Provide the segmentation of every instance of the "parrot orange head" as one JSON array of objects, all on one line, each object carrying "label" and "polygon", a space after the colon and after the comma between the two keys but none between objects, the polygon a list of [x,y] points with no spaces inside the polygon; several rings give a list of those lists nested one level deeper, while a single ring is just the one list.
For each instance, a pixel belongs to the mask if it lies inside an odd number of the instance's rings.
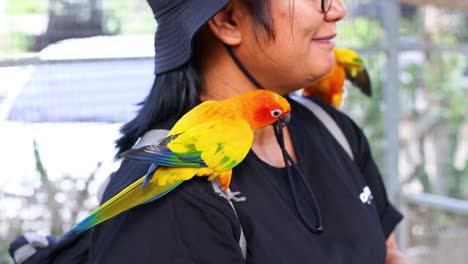
[{"label": "parrot orange head", "polygon": [[289,121],[291,108],[289,102],[283,97],[271,91],[258,89],[236,96],[234,100],[238,100],[241,106],[241,111],[253,130],[267,126],[279,121],[286,124]]}]

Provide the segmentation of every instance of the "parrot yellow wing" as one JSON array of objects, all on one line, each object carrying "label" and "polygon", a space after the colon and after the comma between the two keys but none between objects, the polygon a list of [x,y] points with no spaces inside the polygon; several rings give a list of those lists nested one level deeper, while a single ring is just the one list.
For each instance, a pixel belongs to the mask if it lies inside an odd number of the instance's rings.
[{"label": "parrot yellow wing", "polygon": [[190,129],[180,135],[168,144],[168,148],[179,156],[192,156],[196,153],[205,164],[209,167],[219,171],[230,169],[239,163],[247,154],[253,142],[253,132],[248,123],[243,119],[237,119],[231,120],[224,117],[222,119],[206,122]]},{"label": "parrot yellow wing", "polygon": [[242,116],[236,108],[236,105],[229,102],[221,101],[216,101],[208,100],[210,101],[205,101],[195,107],[181,118],[171,129],[167,136],[176,135],[186,131],[191,128],[200,124],[218,117],[223,117],[231,119],[242,118]]}]

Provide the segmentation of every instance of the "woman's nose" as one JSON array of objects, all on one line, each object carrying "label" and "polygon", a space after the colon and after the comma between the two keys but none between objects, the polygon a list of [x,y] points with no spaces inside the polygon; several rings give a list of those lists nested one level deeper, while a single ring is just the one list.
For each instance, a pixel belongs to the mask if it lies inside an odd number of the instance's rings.
[{"label": "woman's nose", "polygon": [[329,22],[336,22],[340,20],[345,16],[347,11],[345,6],[342,0],[333,0],[332,5],[330,9],[325,15],[325,20]]}]

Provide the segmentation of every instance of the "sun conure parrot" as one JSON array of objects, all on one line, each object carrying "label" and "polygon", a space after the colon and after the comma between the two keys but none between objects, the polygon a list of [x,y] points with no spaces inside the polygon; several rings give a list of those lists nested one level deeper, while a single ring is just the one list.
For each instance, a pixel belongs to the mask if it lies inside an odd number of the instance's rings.
[{"label": "sun conure parrot", "polygon": [[353,50],[342,48],[335,48],[334,51],[335,59],[335,63],[331,71],[326,75],[311,85],[303,89],[303,95],[319,97],[322,100],[339,108],[342,104],[345,80],[348,79],[366,95],[371,97],[371,85],[369,76],[365,67],[363,59]]},{"label": "sun conure parrot", "polygon": [[228,189],[230,182],[233,168],[243,160],[251,148],[254,137],[254,131],[272,124],[277,121],[287,122],[289,118],[290,106],[286,99],[277,94],[267,90],[254,90],[220,101],[205,101],[194,108],[179,119],[169,132],[167,136],[158,143],[140,148],[127,151],[121,154],[126,158],[149,162],[153,165],[148,174],[143,176],[121,191],[96,209],[86,218],[75,226],[68,234],[73,234],[90,228],[135,206],[153,201],[163,196],[185,181],[195,176],[208,176],[208,180],[218,179],[224,190]]}]

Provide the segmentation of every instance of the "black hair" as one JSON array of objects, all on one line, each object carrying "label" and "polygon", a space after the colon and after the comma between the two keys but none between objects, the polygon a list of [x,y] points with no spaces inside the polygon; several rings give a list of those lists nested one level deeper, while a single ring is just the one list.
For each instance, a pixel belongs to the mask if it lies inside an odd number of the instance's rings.
[{"label": "black hair", "polygon": [[[123,125],[120,131],[122,135],[116,142],[116,146],[118,150],[116,155],[117,159],[121,153],[131,148],[142,135],[156,126],[156,124],[166,121],[171,118],[179,118],[197,104],[198,100],[197,96],[199,91],[203,86],[199,70],[196,63],[196,53],[185,64],[173,70],[159,74],[155,78],[151,90],[147,97],[140,103],[141,107],[135,118]],[[274,27],[271,14],[271,10],[269,1],[259,0],[243,0],[254,20],[254,26],[255,34],[258,36],[262,29],[266,32],[269,39],[274,39]],[[194,37],[194,43],[198,39]]]},{"label": "black hair", "polygon": [[254,30],[256,34],[257,40],[258,42],[258,36],[261,33],[266,32],[269,40],[275,39],[275,31],[272,14],[271,13],[271,5],[270,1],[254,0],[243,0],[249,11],[254,20]]},{"label": "black hair", "polygon": [[197,104],[197,92],[202,86],[199,73],[192,57],[190,61],[176,69],[168,72],[157,75],[153,83],[151,91],[144,100],[140,103],[141,107],[134,119],[123,125],[120,131],[123,135],[115,142],[118,149],[116,158],[123,152],[131,148],[144,133],[154,128],[156,124],[163,122],[172,117],[179,118]]}]

